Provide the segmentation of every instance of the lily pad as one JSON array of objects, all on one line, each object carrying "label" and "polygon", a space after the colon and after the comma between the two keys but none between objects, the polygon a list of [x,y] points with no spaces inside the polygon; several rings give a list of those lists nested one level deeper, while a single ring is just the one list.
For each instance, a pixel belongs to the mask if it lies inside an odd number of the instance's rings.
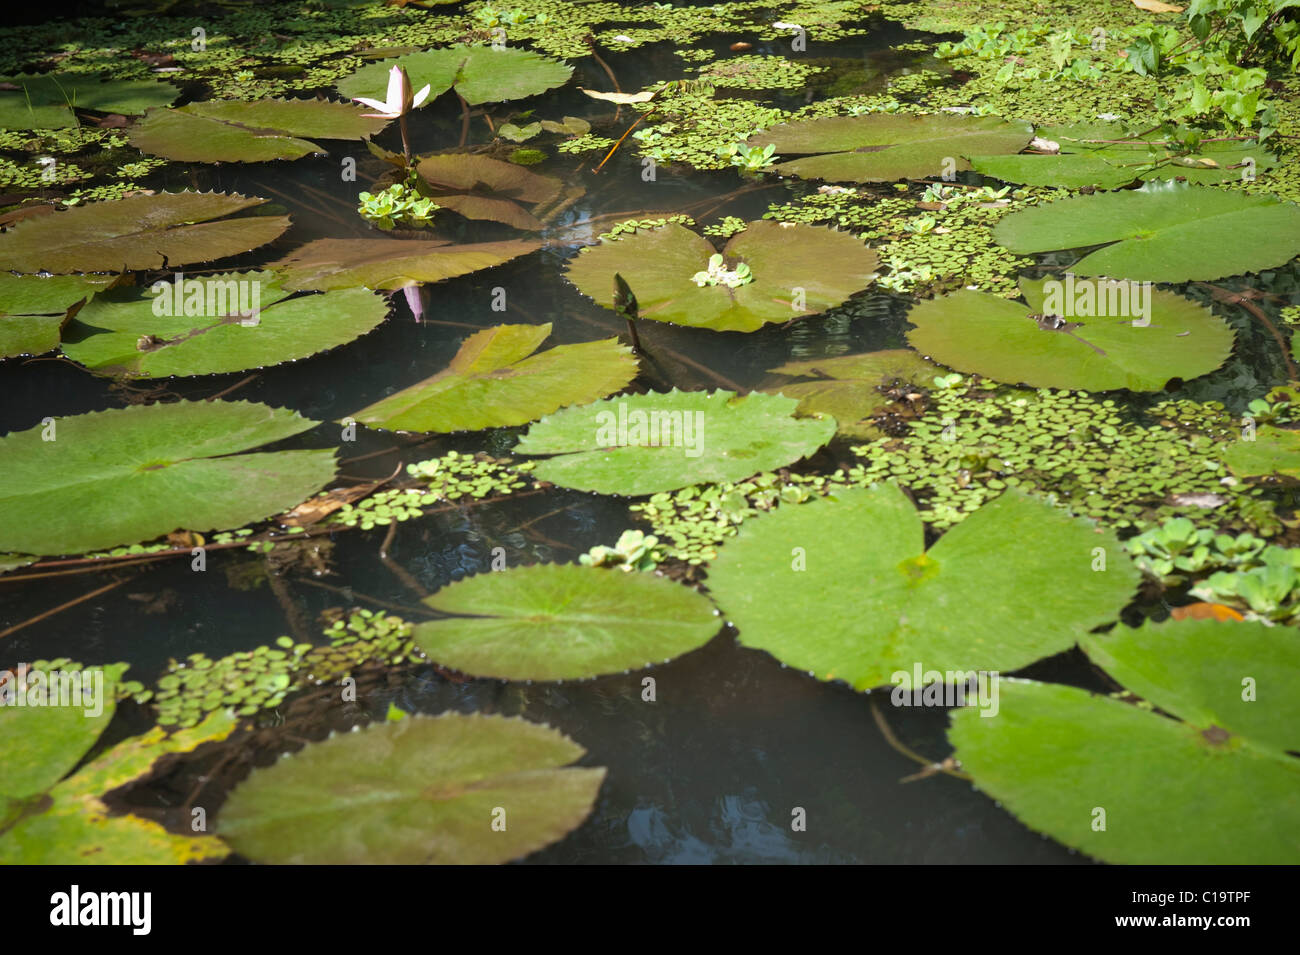
[{"label": "lily pad", "polygon": [[830,418],[794,418],[797,400],[755,392],[741,397],[730,391],[686,392],[674,391],[617,397],[557,412],[532,426],[514,448],[519,454],[554,455],[537,463],[534,477],[565,487],[632,496],[672,490],[699,483],[735,481],[759,472],[776,469],[813,454],[834,436],[835,422]]},{"label": "lily pad", "polygon": [[46,271],[57,273],[102,272],[172,268],[189,263],[205,262],[245,252],[274,240],[290,226],[289,216],[259,216],[227,217],[265,203],[265,199],[218,193],[181,192],[138,196],[85,204],[65,211],[24,220],[0,236],[0,268],[27,273]]},{"label": "lily pad", "polygon": [[306,244],[270,266],[280,274],[282,287],[294,290],[311,289],[325,291],[361,287],[372,289],[393,290],[468,274],[499,265],[540,248],[540,242],[520,240],[459,244],[439,239],[319,239]]},{"label": "lily pad", "polygon": [[[81,310],[66,331],[63,353],[97,373],[141,378],[216,374],[264,367],[301,359],[356,339],[377,327],[389,312],[384,297],[360,288],[291,298],[272,272],[226,273],[187,279],[181,291],[174,280],[161,280],[155,287],[126,289],[102,294]],[[155,314],[155,309],[165,300],[177,314]]]},{"label": "lily pad", "polygon": [[226,738],[237,723],[229,712],[216,712],[195,727],[168,735],[159,727],[122,742],[90,762],[76,774],[36,797],[25,801],[10,801],[11,812],[0,836],[0,864],[48,865],[95,864],[178,864],[219,859],[229,854],[228,848],[215,836],[186,836],[170,833],[158,823],[131,815],[110,815],[100,796],[149,774],[158,760],[168,754],[191,751],[203,743]]},{"label": "lily pad", "polygon": [[165,106],[177,98],[178,90],[170,83],[152,80],[112,79],[105,81],[97,75],[50,73],[0,77],[0,127],[12,129],[43,129],[73,127],[79,123],[73,109],[131,115],[143,113],[150,107]]},{"label": "lily pad", "polygon": [[1020,152],[1032,139],[1033,127],[1023,121],[1008,121],[996,116],[968,116],[945,113],[922,115],[876,113],[857,117],[829,117],[782,124],[748,138],[750,147],[775,146],[777,156],[803,155],[807,157],[777,164],[773,169],[779,174],[834,181],[881,182],[908,178],[935,177],[972,168],[963,156]]},{"label": "lily pad", "polygon": [[907,316],[916,327],[908,333],[908,341],[919,351],[960,371],[977,373],[999,381],[1056,389],[1159,391],[1173,378],[1192,379],[1219,368],[1232,352],[1234,334],[1230,326],[1204,306],[1176,294],[1131,282],[1111,282],[1072,278],[1019,281],[1027,306],[996,295],[967,290],[921,302]]},{"label": "lily pad", "polygon": [[471,154],[443,154],[422,159],[415,168],[427,187],[424,191],[440,205],[471,219],[499,221],[519,229],[540,230],[544,225],[522,206],[547,203],[559,195],[564,185],[559,180],[531,172],[516,164]]},{"label": "lily pad", "polygon": [[1286,752],[1300,749],[1300,653],[1281,630],[1256,623],[1185,621],[1127,629],[1082,641],[1090,657],[1135,692],[1171,716],[1070,687],[1015,680],[1001,681],[999,713],[991,719],[965,708],[954,713],[950,735],[960,761],[979,787],[1029,826],[1099,859],[1122,864],[1242,864],[1295,863],[1300,856],[1300,761]]},{"label": "lily pad", "polygon": [[786,664],[825,680],[841,680],[860,690],[889,684],[898,673],[909,686],[915,665],[947,675],[944,682],[964,682],[948,674],[1014,670],[1069,648],[1090,629],[1114,619],[1136,589],[1140,576],[1115,536],[1040,499],[1012,489],[974,512],[926,551],[924,527],[911,502],[895,484],[836,492],[825,499],[780,509],[746,523],[709,566],[709,586],[716,602],[739,629],[742,645],[768,651]]},{"label": "lily pad", "polygon": [[255,162],[282,159],[295,159],[326,150],[303,137],[350,140],[375,135],[387,125],[387,119],[365,115],[364,107],[322,100],[295,100],[267,99],[255,101],[210,101],[193,103],[174,109],[153,109],[127,133],[132,145],[147,153],[179,161],[198,162]]},{"label": "lily pad", "polygon": [[460,615],[416,625],[414,641],[434,661],[475,677],[543,681],[587,678],[645,667],[677,657],[706,644],[722,626],[709,599],[695,590],[653,574],[613,572],[602,568],[574,565],[538,565],[480,574],[450,584],[423,601],[437,612]]},{"label": "lily pad", "polygon": [[534,355],[551,330],[550,323],[539,325],[505,325],[484,329],[467,338],[446,370],[354,413],[351,417],[368,426],[397,431],[438,432],[468,431],[525,424],[568,405],[583,404],[625,388],[636,375],[637,362],[630,349],[613,339],[558,346]]},{"label": "lily pad", "polygon": [[293,412],[247,402],[182,401],[168,404],[140,405],[55,419],[52,433],[42,426],[0,437],[0,550],[38,555],[71,554],[148,540],[181,528],[199,531],[233,529],[291,508],[319,490],[335,475],[333,450],[300,450],[247,454],[239,453],[307,431],[317,423]]},{"label": "lily pad", "polygon": [[763,388],[766,392],[798,399],[800,414],[828,414],[836,420],[839,433],[855,438],[872,439],[882,436],[871,420],[874,413],[892,400],[884,391],[896,382],[930,386],[934,377],[945,371],[910,349],[894,349],[870,353],[788,362],[770,370],[774,374],[814,380],[790,382]]},{"label": "lily pad", "polygon": [[513,46],[495,50],[491,47],[456,45],[448,48],[427,50],[369,64],[337,83],[337,91],[348,97],[384,98],[391,69],[395,66],[403,67],[409,76],[412,88],[418,90],[427,84],[432,87],[426,104],[453,87],[470,105],[518,99],[538,94],[566,83],[572,74],[571,66]]},{"label": "lily pad", "polygon": [[1167,180],[1178,178],[1201,185],[1241,180],[1245,161],[1250,160],[1258,173],[1277,164],[1277,157],[1258,144],[1235,142],[1205,142],[1197,153],[1189,156],[1158,141],[1131,135],[1121,124],[1106,123],[1063,127],[1039,127],[1035,136],[1057,143],[1061,152],[1050,155],[1026,155],[968,156],[975,171],[1009,182],[1038,186],[1078,188],[1088,186],[1111,189],[1137,180]]},{"label": "lily pad", "polygon": [[1251,440],[1241,439],[1228,446],[1223,453],[1223,460],[1236,477],[1250,477],[1280,475],[1300,479],[1300,432],[1263,425],[1258,428]]},{"label": "lily pad", "polygon": [[63,325],[71,309],[114,280],[85,276],[18,276],[0,272],[0,358],[43,354],[58,346]]},{"label": "lily pad", "polygon": [[763,221],[749,222],[744,230],[731,238],[722,252],[727,270],[748,264],[754,280],[734,288],[723,284],[698,286],[693,276],[707,269],[716,250],[710,241],[675,222],[603,242],[580,252],[571,262],[566,277],[584,293],[606,308],[615,308],[613,275],[620,274],[636,297],[639,317],[720,331],[753,331],[768,323],[788,321],[834,308],[871,283],[878,261],[876,253],[853,235],[819,227]]},{"label": "lily pad", "polygon": [[256,861],[271,864],[495,864],[520,858],[563,838],[588,816],[606,771],[600,768],[564,768],[584,755],[584,749],[554,729],[513,718],[448,713],[437,717],[411,716],[398,721],[378,723],[313,744],[267,768],[257,769],[231,793],[219,816],[219,833],[236,851]]},{"label": "lily pad", "polygon": [[994,240],[1017,255],[1110,243],[1084,257],[1071,268],[1075,274],[1171,283],[1219,278],[1283,265],[1300,252],[1300,207],[1269,196],[1249,196],[1237,192],[1170,182],[1149,182],[1140,189],[1075,197],[1012,213],[995,225]]}]

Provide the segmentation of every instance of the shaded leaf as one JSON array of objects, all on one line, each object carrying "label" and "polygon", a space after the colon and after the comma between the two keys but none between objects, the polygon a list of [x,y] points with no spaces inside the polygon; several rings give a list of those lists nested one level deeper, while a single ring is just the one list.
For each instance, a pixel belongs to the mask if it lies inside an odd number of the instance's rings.
[{"label": "shaded leaf", "polygon": [[569,405],[586,403],[626,387],[637,373],[637,362],[631,351],[614,339],[557,346],[534,355],[553,327],[549,323],[537,326],[505,325],[484,329],[470,336],[462,345],[446,370],[350,415],[367,426],[399,431],[436,432],[467,431],[524,424]]},{"label": "shaded leaf", "polygon": [[153,80],[111,79],[104,83],[97,75],[49,73],[0,77],[0,119],[0,127],[15,129],[45,129],[77,126],[77,118],[72,108],[101,112],[140,114],[150,107],[167,105],[177,97],[178,91],[172,84]]},{"label": "shaded leaf", "polygon": [[499,221],[520,229],[539,230],[543,224],[521,206],[548,203],[561,193],[563,184],[557,179],[540,175],[515,164],[477,155],[456,153],[433,156],[421,160],[415,169],[427,187],[424,191],[440,205],[471,219]]},{"label": "shaded leaf", "polygon": [[[269,767],[257,769],[232,793],[220,812],[219,834],[240,853],[260,863],[282,864],[493,864],[519,858],[561,839],[589,814],[606,770],[564,767],[581,757],[585,750],[554,729],[510,717],[450,714],[435,717],[419,716],[376,724],[311,745]],[[494,831],[492,824],[496,810],[505,811],[505,831]]]},{"label": "shaded leaf", "polygon": [[308,243],[269,266],[280,274],[283,287],[294,290],[311,289],[325,291],[361,287],[373,289],[394,290],[427,282],[435,282],[492,267],[537,250],[541,243],[521,240],[460,244],[438,239],[320,239]]}]

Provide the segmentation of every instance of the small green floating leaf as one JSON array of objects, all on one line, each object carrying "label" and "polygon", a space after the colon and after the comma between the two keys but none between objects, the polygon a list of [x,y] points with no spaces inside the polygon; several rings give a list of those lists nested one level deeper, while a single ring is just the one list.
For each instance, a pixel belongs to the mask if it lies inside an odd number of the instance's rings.
[{"label": "small green floating leaf", "polygon": [[307,357],[351,341],[375,329],[389,313],[384,297],[360,288],[291,298],[272,272],[248,272],[184,278],[182,286],[170,277],[150,287],[125,289],[99,295],[78,313],[65,332],[64,354],[98,373],[139,378],[217,374],[266,367]]},{"label": "small green floating leaf", "polygon": [[422,51],[369,64],[339,81],[336,88],[343,96],[385,99],[390,72],[394,66],[403,67],[409,76],[413,92],[431,86],[425,106],[453,87],[470,105],[518,99],[538,94],[566,83],[572,74],[572,67],[536,53],[512,46],[498,49],[486,46],[455,45],[447,48]]},{"label": "small green floating leaf", "polygon": [[1012,489],[970,515],[926,552],[922,521],[896,484],[837,492],[828,498],[777,510],[746,523],[709,566],[709,585],[715,600],[738,629],[741,644],[769,652],[788,665],[826,679],[841,679],[860,690],[888,684],[896,672],[911,674],[915,666],[947,673],[1014,670],[1067,649],[1091,628],[1115,619],[1141,578],[1116,538],[1042,500]]},{"label": "small green floating leaf", "polygon": [[934,376],[945,371],[910,349],[893,349],[877,352],[788,362],[769,371],[773,374],[813,380],[768,385],[763,391],[798,399],[800,414],[828,414],[836,420],[839,432],[855,438],[874,439],[882,436],[870,419],[874,413],[892,400],[883,390],[897,382],[929,386]]},{"label": "small green floating leaf", "polygon": [[1068,390],[1109,390],[1160,391],[1173,378],[1193,379],[1219,368],[1231,353],[1235,336],[1230,326],[1204,306],[1176,294],[1138,283],[1070,278],[1019,281],[1027,306],[993,294],[964,290],[918,303],[907,316],[915,328],[908,332],[908,342],[919,351],[960,371],[977,373],[1002,382]]},{"label": "small green floating leaf", "polygon": [[253,162],[297,158],[326,150],[302,137],[351,140],[375,135],[387,125],[388,120],[365,115],[363,107],[322,100],[295,100],[267,99],[255,101],[209,101],[192,103],[182,107],[152,110],[126,134],[134,146],[146,153],[186,162]]},{"label": "small green floating leaf", "polygon": [[573,565],[537,565],[479,574],[449,585],[423,601],[438,612],[463,615],[416,625],[413,639],[432,660],[473,676],[513,680],[551,680],[578,679],[619,672],[669,660],[706,644],[722,626],[709,600],[693,589],[652,574],[619,573],[596,567]]},{"label": "small green floating leaf", "polygon": [[72,307],[92,296],[113,279],[88,276],[18,276],[0,272],[0,358],[43,354],[58,346],[63,325]]},{"label": "small green floating leaf", "polygon": [[1243,437],[1227,447],[1223,453],[1223,460],[1236,477],[1253,477],[1279,474],[1294,478],[1300,478],[1300,432],[1278,428],[1268,425],[1261,425],[1249,439]]},{"label": "small green floating leaf", "polygon": [[1171,283],[1219,278],[1283,265],[1300,252],[1300,207],[1268,195],[1248,196],[1238,192],[1171,182],[1149,182],[1139,189],[1071,198],[1012,213],[995,225],[993,236],[998,243],[1018,255],[1107,244],[1071,266],[1074,274]]},{"label": "small green floating leaf", "polygon": [[506,325],[483,329],[466,339],[447,369],[424,381],[404,389],[351,415],[357,421],[372,427],[398,431],[437,432],[468,431],[525,424],[568,405],[583,404],[623,389],[636,375],[638,362],[630,350],[615,338],[559,346],[534,354],[551,332],[551,325]]},{"label": "small green floating leaf", "polygon": [[221,219],[265,203],[266,199],[219,193],[180,192],[136,196],[88,204],[22,221],[0,236],[0,268],[27,273],[46,271],[60,273],[159,269],[222,258],[254,249],[277,238],[290,224],[289,216],[248,216]]},{"label": "small green floating leaf", "polygon": [[[256,770],[233,791],[219,813],[219,835],[238,852],[258,862],[272,864],[497,864],[520,858],[563,838],[589,815],[606,770],[599,768],[566,768],[584,754],[583,748],[554,729],[510,717],[450,714],[435,717],[413,716],[394,722],[383,722],[311,745],[269,767]],[[504,829],[494,829],[493,821],[504,813]]]},{"label": "small green floating leaf", "polygon": [[830,418],[794,418],[797,400],[758,392],[739,397],[732,391],[686,392],[674,391],[617,397],[558,412],[533,425],[514,448],[521,454],[553,456],[539,462],[533,472],[537,479],[572,488],[633,496],[672,490],[700,483],[734,481],[811,456],[835,435],[835,421]]},{"label": "small green floating leaf", "polygon": [[878,260],[876,253],[851,234],[805,225],[756,220],[729,241],[721,254],[728,270],[748,265],[753,281],[733,288],[723,284],[698,286],[692,276],[708,268],[716,250],[710,241],[675,222],[620,238],[603,240],[599,246],[587,248],[572,260],[565,277],[604,308],[615,308],[613,275],[621,275],[637,299],[639,317],[720,331],[751,332],[771,322],[785,322],[832,309],[872,283]]},{"label": "small green floating leaf", "polygon": [[52,433],[42,426],[0,437],[0,550],[42,555],[78,553],[148,540],[180,528],[201,531],[235,528],[289,509],[319,490],[335,475],[333,450],[302,450],[244,454],[239,453],[301,433],[317,423],[294,412],[247,402],[182,401],[174,403],[136,406],[55,419]]},{"label": "small green floating leaf", "polygon": [[1120,124],[1102,123],[1063,127],[1040,127],[1035,131],[1038,138],[1058,143],[1061,152],[1053,155],[968,155],[969,161],[976,171],[1005,181],[1036,186],[1077,188],[1089,186],[1107,189],[1116,188],[1136,180],[1165,180],[1181,178],[1199,185],[1241,180],[1244,164],[1249,160],[1256,173],[1276,166],[1277,157],[1258,145],[1238,142],[1205,142],[1195,157],[1186,156],[1164,143],[1133,135]]},{"label": "small green floating leaf", "polygon": [[316,290],[325,291],[361,287],[372,289],[395,290],[428,282],[436,282],[493,267],[540,249],[540,242],[520,240],[508,240],[457,245],[442,239],[319,239],[306,244],[269,266],[280,274],[283,287],[294,290]]},{"label": "small green floating leaf", "polygon": [[936,177],[971,168],[964,155],[1018,153],[1034,135],[1030,124],[1020,121],[1008,121],[996,116],[966,116],[946,113],[921,115],[879,113],[856,117],[827,117],[777,125],[768,131],[749,137],[750,148],[773,145],[778,156],[803,155],[807,157],[779,163],[774,169],[779,174],[834,181],[881,182],[909,178]]},{"label": "small green floating leaf", "polygon": [[43,129],[72,127],[78,124],[74,109],[130,115],[144,113],[149,107],[166,106],[178,96],[178,90],[170,83],[152,80],[112,79],[103,82],[101,76],[64,73],[47,73],[0,77],[0,127],[11,129]]},{"label": "small green floating leaf", "polygon": [[[1122,864],[1283,864],[1300,858],[1300,761],[1286,753],[1300,749],[1300,655],[1288,628],[1236,622],[1184,621],[1116,631],[1080,641],[1091,658],[1131,689],[1175,718],[1071,687],[1016,680],[1001,680],[998,714],[988,719],[972,707],[955,710],[949,735],[958,758],[980,788],[1031,827],[1099,859]],[[1094,826],[1104,809],[1105,830]]]}]

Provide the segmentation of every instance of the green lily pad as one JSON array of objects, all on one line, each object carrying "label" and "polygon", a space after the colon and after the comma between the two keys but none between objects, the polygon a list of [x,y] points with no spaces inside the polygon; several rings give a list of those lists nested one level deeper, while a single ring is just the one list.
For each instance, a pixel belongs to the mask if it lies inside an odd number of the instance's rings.
[{"label": "green lily pad", "polygon": [[1001,681],[999,713],[991,719],[967,708],[955,711],[949,735],[963,766],[981,789],[1030,826],[1097,858],[1120,864],[1294,864],[1300,855],[1300,761],[1286,752],[1300,749],[1300,654],[1285,632],[1262,624],[1185,621],[1117,631],[1081,641],[1089,656],[1128,687],[1171,716],[1071,687],[1012,680]]},{"label": "green lily pad", "polygon": [[181,528],[199,531],[233,529],[289,509],[319,490],[335,475],[333,450],[301,450],[245,454],[239,453],[307,431],[317,423],[293,412],[247,402],[182,401],[168,404],[140,405],[55,419],[51,441],[45,425],[0,437],[0,550],[40,555],[71,554],[148,540]]},{"label": "green lily pad", "polygon": [[264,203],[265,199],[218,193],[181,192],[138,196],[92,203],[20,222],[0,237],[0,268],[27,273],[46,271],[60,273],[162,269],[198,262],[205,262],[248,251],[274,240],[290,226],[289,216],[249,216],[221,219]]},{"label": "green lily pad", "polygon": [[255,101],[210,101],[193,103],[174,109],[153,109],[127,133],[131,144],[149,154],[186,162],[253,162],[297,158],[326,150],[303,137],[350,140],[375,135],[390,122],[382,117],[366,116],[363,107],[322,100],[267,99]]},{"label": "green lily pad", "polygon": [[499,221],[519,229],[540,230],[543,224],[522,206],[539,205],[554,200],[564,187],[560,180],[534,173],[516,164],[471,154],[443,154],[422,159],[415,168],[426,186],[425,192],[439,205],[471,219]]},{"label": "green lily pad", "polygon": [[739,630],[742,645],[768,651],[784,663],[825,680],[839,679],[860,690],[885,685],[901,672],[907,686],[915,665],[947,674],[1014,670],[1067,649],[1090,629],[1114,619],[1135,590],[1140,575],[1113,534],[1069,515],[1045,501],[1012,489],[976,511],[925,550],[923,525],[911,502],[895,484],[836,492],[828,498],[778,510],[746,523],[709,566],[709,586],[716,602]]},{"label": "green lily pad", "polygon": [[6,554],[0,553],[0,574],[6,573],[29,565],[36,562],[37,558],[28,555],[16,554]]},{"label": "green lily pad", "polygon": [[554,729],[513,718],[447,713],[437,717],[413,716],[394,722],[384,722],[313,744],[267,768],[257,769],[231,793],[219,816],[219,834],[240,854],[267,864],[495,864],[520,858],[563,838],[588,816],[606,771],[600,768],[564,768],[585,754],[583,748]]},{"label": "green lily pad", "polygon": [[777,156],[803,155],[807,157],[784,162],[773,167],[778,174],[833,181],[880,182],[910,178],[935,177],[972,168],[964,157],[973,154],[1017,153],[1028,144],[1033,134],[1032,126],[1022,121],[1008,121],[996,116],[967,116],[946,113],[919,115],[877,113],[856,117],[828,117],[781,124],[749,138],[750,147],[775,146]]},{"label": "green lily pad", "polygon": [[468,274],[498,265],[541,248],[539,242],[519,240],[458,244],[439,239],[319,239],[306,244],[269,266],[280,274],[283,287],[294,290],[310,289],[324,291],[361,287],[373,289],[393,290]]},{"label": "green lily pad", "polygon": [[566,278],[603,307],[614,309],[615,274],[620,274],[636,297],[639,317],[720,331],[752,332],[767,323],[788,321],[834,308],[871,283],[878,261],[876,253],[853,235],[819,227],[763,221],[749,222],[744,230],[731,238],[722,252],[727,270],[743,264],[749,265],[753,281],[733,288],[724,284],[697,286],[693,275],[707,269],[715,248],[709,240],[676,223],[601,242],[580,252],[570,263]]},{"label": "green lily pad", "polygon": [[157,760],[168,754],[190,751],[203,743],[224,739],[235,727],[235,719],[227,712],[214,713],[196,727],[167,735],[157,726],[141,736],[129,738],[90,762],[86,767],[38,797],[15,804],[0,837],[0,864],[46,865],[99,864],[137,865],[152,864],[181,864],[219,859],[229,854],[228,848],[216,837],[173,835],[155,822],[130,815],[112,816],[99,796],[151,773]]},{"label": "green lily pad", "polygon": [[71,309],[111,282],[111,278],[72,276],[18,276],[0,272],[0,358],[43,354],[58,346],[63,325]]},{"label": "green lily pad", "polygon": [[630,349],[613,339],[558,346],[534,355],[551,330],[550,323],[539,325],[505,325],[484,329],[467,338],[446,370],[350,415],[357,421],[372,427],[398,431],[437,432],[468,431],[525,424],[568,405],[583,404],[625,388],[636,375],[637,362]]},{"label": "green lily pad", "polygon": [[151,107],[166,106],[178,96],[178,90],[170,83],[152,80],[110,79],[104,82],[100,76],[60,73],[24,74],[0,78],[0,127],[12,129],[43,129],[72,127],[79,124],[73,108],[99,112],[110,112],[128,115],[141,114]]},{"label": "green lily pad", "polygon": [[976,373],[1000,381],[1056,389],[1159,391],[1173,378],[1193,379],[1219,368],[1232,352],[1234,334],[1230,326],[1204,306],[1176,294],[1131,282],[1110,282],[1069,277],[1065,280],[1019,281],[1027,306],[996,295],[967,290],[921,302],[907,316],[916,327],[908,333],[908,342],[919,351],[960,371]]},{"label": "green lily pad", "polygon": [[485,46],[456,45],[448,48],[427,50],[369,64],[338,82],[336,89],[348,98],[365,97],[384,100],[390,72],[394,66],[404,67],[409,77],[412,89],[418,91],[428,84],[432,87],[425,105],[453,87],[470,105],[518,99],[538,94],[566,83],[572,74],[572,67],[532,52],[514,47],[495,49]]},{"label": "green lily pad", "polygon": [[[115,664],[98,670],[98,680],[93,669],[68,673],[26,673],[27,685],[18,684],[19,675],[16,669],[5,674],[12,682],[0,687],[0,699],[7,700],[0,708],[0,764],[6,768],[0,783],[0,797],[22,799],[47,791],[73,769],[94,744],[114,715],[116,686],[127,664]],[[29,705],[37,695],[43,705]],[[83,687],[89,689],[92,695],[88,701],[85,696]]]},{"label": "green lily pad", "polygon": [[840,434],[862,439],[873,439],[882,436],[871,420],[874,413],[893,400],[884,392],[896,382],[929,386],[936,375],[942,374],[946,370],[928,361],[910,349],[895,349],[869,353],[788,362],[770,370],[774,374],[814,380],[782,383],[763,388],[764,392],[797,398],[801,415],[825,414],[835,418]]},{"label": "green lily pad", "polygon": [[565,487],[632,496],[672,490],[700,483],[735,481],[756,473],[779,468],[811,455],[834,436],[835,422],[830,418],[794,418],[797,400],[755,392],[741,397],[730,391],[686,392],[674,391],[617,397],[557,412],[532,426],[514,448],[519,454],[554,455],[536,464],[534,477]]},{"label": "green lily pad", "polygon": [[722,626],[709,599],[693,589],[649,573],[626,573],[579,565],[537,565],[475,575],[449,585],[423,601],[441,613],[462,615],[416,625],[414,641],[434,661],[475,677],[543,681],[587,678],[645,667],[672,659],[706,644]]},{"label": "green lily pad", "polygon": [[[179,292],[174,280],[162,280],[154,287],[125,289],[100,295],[79,312],[66,331],[63,353],[99,374],[139,378],[217,374],[270,366],[307,357],[354,340],[380,325],[389,311],[384,297],[360,288],[291,298],[272,272],[246,272],[188,278]],[[154,314],[160,303],[167,303],[176,314]]]},{"label": "green lily pad", "polygon": [[1251,440],[1241,439],[1228,446],[1223,453],[1223,460],[1236,477],[1250,477],[1274,475],[1278,474],[1294,478],[1300,478],[1300,432],[1263,425],[1258,428]]},{"label": "green lily pad", "polygon": [[1058,143],[1061,152],[1051,155],[1026,155],[968,156],[975,171],[1009,182],[1038,186],[1079,188],[1089,186],[1112,189],[1137,180],[1167,180],[1178,178],[1201,185],[1240,180],[1243,173],[1242,164],[1249,158],[1257,173],[1275,166],[1278,158],[1259,145],[1236,142],[1206,142],[1195,155],[1184,155],[1162,142],[1131,135],[1121,124],[1104,123],[1061,127],[1039,127],[1036,137]]},{"label": "green lily pad", "polygon": [[1083,258],[1071,268],[1075,274],[1171,283],[1219,278],[1283,265],[1300,252],[1300,207],[1269,196],[1247,196],[1242,193],[1170,182],[1149,182],[1139,189],[1071,198],[1012,213],[995,225],[994,240],[1017,255],[1110,243]]}]

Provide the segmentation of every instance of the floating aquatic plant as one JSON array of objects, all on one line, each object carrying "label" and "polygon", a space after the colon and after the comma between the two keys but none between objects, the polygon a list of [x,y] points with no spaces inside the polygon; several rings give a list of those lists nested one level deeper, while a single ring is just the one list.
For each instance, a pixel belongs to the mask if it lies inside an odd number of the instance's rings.
[{"label": "floating aquatic plant", "polygon": [[397,239],[318,239],[308,243],[269,265],[280,275],[281,286],[288,289],[329,291],[361,287],[369,289],[395,290],[464,275],[501,264],[541,248],[538,243],[520,240],[457,244],[444,239],[422,239],[416,242]]}]

